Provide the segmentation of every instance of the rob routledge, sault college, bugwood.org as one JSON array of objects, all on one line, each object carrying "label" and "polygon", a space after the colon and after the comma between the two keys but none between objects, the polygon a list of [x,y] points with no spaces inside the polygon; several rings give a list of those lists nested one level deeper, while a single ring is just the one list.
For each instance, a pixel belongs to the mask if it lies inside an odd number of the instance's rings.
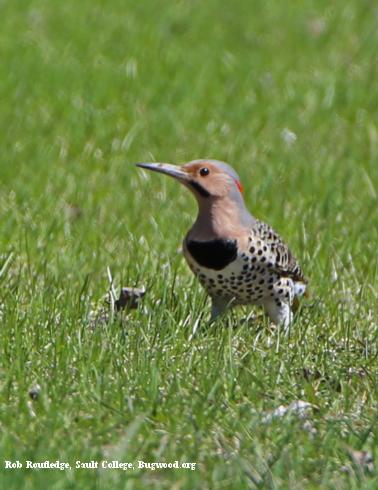
[{"label": "rob routledge, sault college, bugwood.org", "polygon": [[[27,469],[51,469],[68,470],[72,469],[70,463],[66,462],[62,462],[58,460],[54,461],[35,462],[28,460],[23,464],[19,461],[13,461],[5,460],[4,465],[5,469],[19,469],[24,467]],[[101,462],[97,461],[84,462],[77,460],[75,463],[75,469],[96,469],[100,468],[105,469],[111,469],[134,470],[135,468],[134,463],[126,462],[120,462],[116,460],[111,461],[103,460]],[[136,467],[139,469],[147,469],[152,470],[168,468],[176,469],[180,468],[194,470],[196,467],[196,463],[182,462],[177,461],[166,463],[168,462],[151,462],[137,461]]]}]

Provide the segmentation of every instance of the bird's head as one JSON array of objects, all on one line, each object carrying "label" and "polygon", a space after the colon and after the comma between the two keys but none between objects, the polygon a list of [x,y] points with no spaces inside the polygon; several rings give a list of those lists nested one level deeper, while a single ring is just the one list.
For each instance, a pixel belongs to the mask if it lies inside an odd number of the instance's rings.
[{"label": "bird's head", "polygon": [[243,190],[237,173],[226,163],[214,160],[195,160],[180,166],[164,163],[140,163],[136,164],[141,168],[158,172],[165,174],[174,178],[184,185],[193,193],[200,205],[224,198],[229,198],[234,201],[243,202],[242,193]]}]

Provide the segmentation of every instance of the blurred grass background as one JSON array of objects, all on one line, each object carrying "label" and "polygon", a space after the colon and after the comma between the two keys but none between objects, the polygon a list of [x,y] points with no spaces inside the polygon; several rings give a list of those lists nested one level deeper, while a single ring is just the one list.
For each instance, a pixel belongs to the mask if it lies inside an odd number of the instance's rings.
[{"label": "blurred grass background", "polygon": [[[104,459],[107,454],[125,461],[185,460],[199,462],[198,471],[135,472],[128,476],[119,471],[0,471],[7,487],[93,488],[247,488],[253,486],[273,488],[378,488],[377,472],[356,463],[351,451],[366,451],[377,456],[377,362],[378,8],[374,1],[286,2],[236,0],[231,3],[188,1],[137,1],[0,1],[0,128],[1,140],[0,177],[0,333],[1,453],[4,459]],[[139,171],[132,163],[139,161],[181,162],[206,157],[228,161],[240,173],[248,206],[256,216],[269,222],[286,238],[309,278],[312,295],[288,341],[261,320],[233,329],[223,327],[239,324],[249,309],[236,311],[209,333],[187,340],[202,312],[209,314],[205,297],[176,251],[196,212],[194,200],[173,181]],[[90,329],[87,316],[109,287],[105,268],[111,268],[117,286],[148,286],[143,307],[120,324],[116,322]],[[263,413],[303,398],[317,406],[308,432],[296,418],[262,425]],[[37,382],[41,387],[41,397],[32,403],[27,392]]]}]

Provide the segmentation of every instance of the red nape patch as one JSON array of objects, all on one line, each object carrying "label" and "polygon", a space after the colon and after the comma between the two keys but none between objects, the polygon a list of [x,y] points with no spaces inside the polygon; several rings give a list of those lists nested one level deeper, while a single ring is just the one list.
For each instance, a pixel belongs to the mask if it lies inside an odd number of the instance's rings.
[{"label": "red nape patch", "polygon": [[243,189],[244,191],[242,184],[239,182],[241,181],[235,180],[235,182],[240,192],[243,193]]}]

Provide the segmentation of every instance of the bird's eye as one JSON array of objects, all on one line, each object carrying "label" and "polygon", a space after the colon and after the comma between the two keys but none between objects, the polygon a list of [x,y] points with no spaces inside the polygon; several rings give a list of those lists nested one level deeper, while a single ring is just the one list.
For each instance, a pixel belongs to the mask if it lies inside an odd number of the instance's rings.
[{"label": "bird's eye", "polygon": [[204,167],[205,168],[201,168],[199,173],[201,173],[199,174],[203,177],[207,176],[210,172],[208,168]]}]

